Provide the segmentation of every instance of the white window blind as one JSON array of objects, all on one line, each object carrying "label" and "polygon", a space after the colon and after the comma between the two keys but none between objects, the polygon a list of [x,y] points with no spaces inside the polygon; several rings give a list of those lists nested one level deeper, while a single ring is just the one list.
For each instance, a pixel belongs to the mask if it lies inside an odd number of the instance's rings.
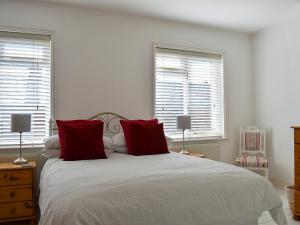
[{"label": "white window blind", "polygon": [[50,118],[51,106],[51,40],[50,35],[43,35],[8,32],[0,32],[0,145],[14,145],[19,143],[19,133],[10,133],[10,118],[12,113],[27,113],[31,114],[31,132],[23,133],[23,144],[37,144],[42,143],[43,138],[49,134],[49,127],[48,123]]},{"label": "white window blind", "polygon": [[177,137],[183,132],[176,129],[176,116],[185,114],[191,116],[191,130],[185,132],[190,137],[208,138],[224,136],[224,92],[223,69],[223,60],[222,55],[164,48],[155,47],[155,115],[160,121],[164,123],[164,127],[166,134],[172,137]]}]

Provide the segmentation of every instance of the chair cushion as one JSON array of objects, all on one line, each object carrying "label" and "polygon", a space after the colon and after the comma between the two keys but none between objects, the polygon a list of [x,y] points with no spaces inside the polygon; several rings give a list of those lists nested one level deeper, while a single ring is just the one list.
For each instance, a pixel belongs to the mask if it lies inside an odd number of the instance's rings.
[{"label": "chair cushion", "polygon": [[245,150],[249,151],[253,150],[255,151],[259,151],[261,148],[260,138],[260,134],[259,132],[257,133],[249,132],[245,132]]},{"label": "chair cushion", "polygon": [[268,160],[261,154],[252,154],[244,153],[234,161],[236,166],[245,167],[263,168],[268,168]]}]

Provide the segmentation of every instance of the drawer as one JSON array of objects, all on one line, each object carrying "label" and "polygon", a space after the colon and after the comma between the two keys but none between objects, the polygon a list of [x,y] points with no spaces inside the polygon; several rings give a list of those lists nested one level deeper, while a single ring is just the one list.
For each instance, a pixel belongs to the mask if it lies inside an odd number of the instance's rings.
[{"label": "drawer", "polygon": [[294,171],[295,187],[299,189],[300,189],[300,144],[295,144],[294,147]]},{"label": "drawer", "polygon": [[294,166],[296,167],[300,167],[300,144],[295,144],[294,147]]},{"label": "drawer", "polygon": [[0,203],[7,202],[25,201],[29,201],[33,200],[32,192],[32,188],[16,188],[10,187],[12,188],[7,187],[9,188],[0,188]]},{"label": "drawer", "polygon": [[294,211],[298,213],[300,213],[300,190],[295,190],[294,197]]},{"label": "drawer", "polygon": [[23,202],[7,203],[1,203],[0,206],[0,219],[6,219],[22,217],[26,217],[33,216],[34,214],[33,202],[31,201],[27,201]]},{"label": "drawer", "polygon": [[0,187],[7,186],[24,185],[28,184],[32,184],[33,180],[32,174],[32,170],[30,169],[21,169],[17,170],[6,170],[0,171]]},{"label": "drawer", "polygon": [[294,141],[295,143],[299,143],[300,145],[300,129],[294,129]]},{"label": "drawer", "polygon": [[300,167],[294,167],[294,182],[295,188],[299,189],[300,191]]}]

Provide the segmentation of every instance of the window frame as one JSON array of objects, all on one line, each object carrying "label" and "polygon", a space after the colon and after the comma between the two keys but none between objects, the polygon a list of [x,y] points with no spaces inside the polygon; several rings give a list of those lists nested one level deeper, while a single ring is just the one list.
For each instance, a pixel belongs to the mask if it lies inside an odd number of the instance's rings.
[{"label": "window frame", "polygon": [[[227,136],[228,133],[227,128],[227,109],[226,98],[227,100],[226,91],[226,86],[227,81],[226,76],[226,61],[225,54],[223,51],[207,50],[191,47],[176,45],[171,44],[155,43],[156,42],[152,43],[152,77],[152,93],[153,91],[152,98],[152,112],[153,118],[156,118],[155,110],[156,88],[156,62],[155,64],[156,58],[156,48],[168,48],[174,50],[185,51],[189,51],[203,53],[213,54],[217,54],[222,56],[223,64],[223,110],[224,114],[223,119],[224,125],[223,136],[221,137],[200,137],[202,136],[196,137],[185,137],[186,142],[187,141],[213,141],[224,140],[228,139]],[[182,140],[182,138],[175,138],[168,136],[166,137],[172,142],[177,142]]]},{"label": "window frame", "polygon": [[[46,35],[50,36],[50,41],[51,39],[50,46],[51,53],[50,74],[50,119],[53,118],[54,112],[54,95],[53,97],[54,91],[54,32],[49,30],[39,29],[30,28],[12,27],[4,26],[0,26],[0,31],[5,32],[11,32],[29,34]],[[43,140],[41,140],[41,143],[31,144],[22,144],[22,148],[32,148],[39,147],[43,145]],[[0,149],[14,149],[20,146],[17,144],[11,144],[7,145],[0,145]],[[48,128],[48,132],[50,135],[50,125]]]}]

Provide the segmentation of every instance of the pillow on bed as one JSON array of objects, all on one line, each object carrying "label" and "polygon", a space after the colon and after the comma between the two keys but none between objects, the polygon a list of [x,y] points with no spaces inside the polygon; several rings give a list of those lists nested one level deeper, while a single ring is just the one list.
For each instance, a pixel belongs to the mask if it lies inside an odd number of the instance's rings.
[{"label": "pillow on bed", "polygon": [[163,125],[161,122],[160,124],[154,125],[150,125],[132,124],[131,126],[132,150],[131,154],[136,156],[141,155],[149,155],[160,154],[169,153],[166,138],[164,134]]},{"label": "pillow on bed", "polygon": [[103,136],[103,141],[105,149],[112,149],[113,142],[112,137],[108,136]]},{"label": "pillow on bed", "polygon": [[126,153],[126,155],[128,151],[127,147],[117,146],[112,146],[112,150],[115,152],[122,153]]},{"label": "pillow on bed", "polygon": [[[48,137],[44,139],[44,143],[45,149],[60,149],[61,147],[59,141],[59,137],[58,135],[55,135]],[[111,137],[107,136],[103,136],[103,141],[105,149],[112,149],[112,147],[113,141]]]},{"label": "pillow on bed", "polygon": [[[49,159],[49,158],[60,157],[61,157],[61,149],[59,148],[45,148],[41,150],[41,155]],[[109,149],[105,148],[105,152],[107,156],[108,155],[114,152],[114,150],[113,149]],[[127,153],[127,148],[126,151]]]},{"label": "pillow on bed", "polygon": [[49,158],[60,157],[61,155],[61,149],[59,148],[45,148],[41,150],[41,155],[47,158]]},{"label": "pillow on bed", "polygon": [[124,134],[125,138],[125,140],[128,150],[128,154],[132,154],[133,152],[131,131],[131,127],[133,124],[142,125],[156,125],[158,124],[158,120],[157,119],[153,119],[151,120],[120,120],[120,123],[123,129]]},{"label": "pillow on bed", "polygon": [[112,146],[117,147],[127,147],[125,140],[124,133],[121,133],[121,132],[117,134],[112,137]]},{"label": "pillow on bed", "polygon": [[56,120],[59,132],[59,139],[61,147],[61,158],[66,161],[84,160],[93,159],[106,159],[107,157],[104,150],[103,138],[103,122],[99,120],[78,120],[66,121]]},{"label": "pillow on bed", "polygon": [[[61,156],[61,149],[59,141],[59,137],[58,135],[54,135],[44,139],[44,147],[41,151],[41,153],[44,157],[48,158],[59,157]],[[105,136],[104,135],[103,140],[105,151],[106,154],[111,154],[113,151],[114,153],[114,148],[112,146],[113,142],[111,137],[107,136]],[[127,148],[124,149],[120,148],[122,149],[117,148],[118,152],[127,152]]]},{"label": "pillow on bed", "polygon": [[45,148],[50,149],[48,148],[52,149],[56,149],[60,148],[59,138],[58,135],[55,135],[48,137],[44,139],[44,142]]},{"label": "pillow on bed", "polygon": [[124,133],[121,133],[121,132],[117,134],[112,137],[112,142],[111,149],[112,149],[116,152],[123,153],[127,153],[128,150],[127,147],[124,136]]}]

